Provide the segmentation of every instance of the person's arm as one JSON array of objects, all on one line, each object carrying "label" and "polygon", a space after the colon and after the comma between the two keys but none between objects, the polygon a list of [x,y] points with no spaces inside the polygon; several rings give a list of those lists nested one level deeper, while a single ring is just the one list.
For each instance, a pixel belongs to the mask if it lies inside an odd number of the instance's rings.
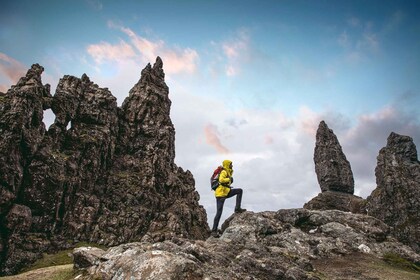
[{"label": "person's arm", "polygon": [[229,176],[228,178],[227,172],[224,170],[223,169],[219,177],[219,183],[224,186],[229,186],[231,184],[231,180]]}]

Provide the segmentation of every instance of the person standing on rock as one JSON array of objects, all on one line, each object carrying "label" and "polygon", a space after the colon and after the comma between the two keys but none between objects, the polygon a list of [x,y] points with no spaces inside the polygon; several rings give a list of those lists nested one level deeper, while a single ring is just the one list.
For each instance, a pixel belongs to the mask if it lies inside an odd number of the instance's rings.
[{"label": "person standing on rock", "polygon": [[243,190],[239,188],[232,189],[231,185],[233,182],[233,166],[232,161],[228,160],[224,160],[222,164],[223,169],[220,174],[219,179],[219,186],[215,189],[215,194],[217,206],[217,211],[215,216],[211,235],[214,237],[219,237],[218,226],[223,210],[224,203],[226,199],[232,197],[236,195],[236,200],[235,213],[241,213],[247,210],[242,208],[241,209],[241,205]]}]

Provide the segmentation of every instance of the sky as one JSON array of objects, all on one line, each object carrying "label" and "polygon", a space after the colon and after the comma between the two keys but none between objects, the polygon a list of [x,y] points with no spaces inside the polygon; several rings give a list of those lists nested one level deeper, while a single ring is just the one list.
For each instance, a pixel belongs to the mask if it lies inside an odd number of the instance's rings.
[{"label": "sky", "polygon": [[[320,192],[313,159],[316,129],[322,119],[335,133],[352,168],[355,181],[355,195],[365,198],[376,188],[375,174],[376,158],[391,132],[411,136],[418,148],[420,144],[420,119],[418,111],[420,101],[420,1],[333,1],[239,0],[235,1],[195,0],[162,1],[158,0],[116,1],[94,0],[56,1],[0,0],[0,91],[5,92],[36,62],[44,66],[43,83],[49,83],[54,92],[60,78],[67,74],[81,77],[85,72],[99,87],[108,87],[121,105],[130,90],[139,79],[141,70],[149,63],[153,64],[157,56],[161,56],[172,103],[171,116],[176,132],[176,165],[193,173],[201,205],[205,206],[211,226],[215,212],[215,200],[209,184],[209,178],[215,168],[225,159],[233,160],[235,181],[233,186],[244,188],[243,208],[253,211],[261,211],[300,207]],[[228,199],[225,204],[222,221],[233,213],[235,199]],[[47,127],[54,121],[54,114],[48,109],[43,116]]]}]

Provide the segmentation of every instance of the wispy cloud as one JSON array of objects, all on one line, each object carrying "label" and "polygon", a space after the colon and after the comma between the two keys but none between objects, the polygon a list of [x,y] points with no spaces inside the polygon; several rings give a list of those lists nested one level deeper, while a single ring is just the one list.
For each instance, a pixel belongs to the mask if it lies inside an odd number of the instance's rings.
[{"label": "wispy cloud", "polygon": [[248,56],[250,41],[249,34],[243,30],[239,32],[237,37],[223,43],[222,44],[222,49],[226,59],[225,74],[230,77],[238,75],[241,71],[242,64],[245,59],[246,61],[246,56]]},{"label": "wispy cloud", "polygon": [[108,42],[102,42],[90,45],[87,48],[88,53],[92,56],[96,63],[100,63],[106,60],[111,61],[120,62],[126,60],[136,60],[143,64],[154,61],[158,55],[165,61],[165,72],[174,74],[181,73],[193,73],[196,71],[199,58],[198,52],[194,49],[188,48],[183,49],[178,47],[170,47],[161,39],[153,40],[147,38],[139,35],[131,29],[123,26],[112,21],[108,21],[108,27],[120,30],[124,34],[128,36],[128,41],[122,40],[117,44],[113,44]]},{"label": "wispy cloud", "polygon": [[349,63],[359,63],[365,59],[372,54],[378,54],[381,49],[381,30],[375,27],[374,23],[370,21],[364,21],[358,18],[354,17],[347,18],[347,24],[344,30],[341,31],[337,38],[337,43],[345,52],[345,61]]},{"label": "wispy cloud", "polygon": [[215,126],[211,124],[207,124],[204,128],[204,132],[207,145],[208,144],[216,149],[218,153],[224,154],[228,154],[229,150],[222,144],[220,139],[219,137],[219,133],[216,126]]},{"label": "wispy cloud", "polygon": [[86,0],[86,1],[88,4],[90,6],[95,10],[99,11],[103,9],[103,5],[101,1],[97,0]]},{"label": "wispy cloud", "polygon": [[136,54],[133,49],[132,46],[121,40],[119,44],[113,45],[107,42],[102,42],[98,44],[88,45],[87,51],[92,57],[96,63],[100,64],[105,61],[118,61],[132,58],[136,56]]},{"label": "wispy cloud", "polygon": [[351,17],[347,19],[347,24],[352,27],[359,27],[361,24],[361,22],[359,18],[355,17]]},{"label": "wispy cloud", "polygon": [[19,78],[23,76],[26,72],[26,67],[20,62],[5,54],[0,52],[0,72],[2,72],[9,80],[13,82],[17,82]]}]

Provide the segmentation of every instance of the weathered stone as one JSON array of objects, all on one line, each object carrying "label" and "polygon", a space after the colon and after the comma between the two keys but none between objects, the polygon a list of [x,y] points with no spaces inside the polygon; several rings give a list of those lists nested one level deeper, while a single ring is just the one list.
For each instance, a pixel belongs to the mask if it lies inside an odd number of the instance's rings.
[{"label": "weathered stone", "polygon": [[328,128],[327,124],[323,121],[321,121],[316,134],[316,142],[314,158],[315,165],[315,169],[320,187],[322,192],[329,191],[335,191],[353,194],[354,192],[354,180],[350,164],[344,154],[337,138],[331,129]]},{"label": "weathered stone", "polygon": [[98,265],[101,261],[105,261],[107,259],[102,257],[105,253],[105,251],[99,248],[93,247],[81,247],[73,250],[73,254],[74,268],[79,269],[85,268]]},{"label": "weathered stone", "polygon": [[339,192],[330,191],[326,191],[319,194],[308,202],[304,204],[304,208],[311,210],[335,210],[333,209],[349,212],[355,213],[366,214],[365,204],[366,206],[366,200],[360,197],[351,194]]},{"label": "weathered stone", "polygon": [[[174,163],[175,153],[175,130],[170,118],[170,107],[169,90],[164,80],[163,64],[159,56],[153,66],[149,64],[142,72],[139,82],[133,87],[120,109],[117,105],[116,99],[107,88],[101,88],[92,82],[86,74],[79,78],[67,75],[60,79],[54,97],[49,94],[49,85],[42,85],[41,76],[43,68],[34,64],[25,76],[0,99],[0,203],[0,217],[11,217],[0,221],[2,252],[0,256],[0,273],[7,274],[15,273],[22,267],[39,257],[42,252],[54,250],[69,246],[62,240],[94,242],[111,246],[144,239],[160,241],[178,236],[193,239],[207,238],[209,231],[205,209],[198,204],[199,196],[194,186],[194,179],[190,171],[185,171]],[[10,227],[18,228],[13,222],[11,208],[17,201],[31,213],[31,223],[24,224],[24,232],[12,232]],[[47,132],[42,121],[43,110],[51,109],[57,117]],[[41,241],[37,243],[27,240],[26,236],[37,236]]]},{"label": "weathered stone", "polygon": [[205,241],[179,238],[154,244],[147,242],[125,244],[108,249],[103,256],[105,259],[90,267],[81,279],[111,279],[132,277],[138,279],[321,279],[322,274],[318,274],[311,262],[321,259],[351,256],[356,252],[361,252],[380,258],[386,253],[393,252],[414,262],[420,261],[420,256],[408,247],[389,237],[389,227],[378,219],[365,215],[348,213],[336,210],[320,211],[301,209],[288,209],[275,212],[264,212],[260,213],[246,212],[234,215],[227,219],[223,226],[223,233],[219,239],[211,237]]},{"label": "weathered stone", "polygon": [[386,147],[381,149],[377,158],[377,166],[375,170],[377,187],[367,199],[368,203],[367,208],[369,214],[383,221],[390,226],[394,235],[401,241],[420,252],[420,164],[417,157],[417,150],[412,138],[408,136],[403,136],[392,132],[388,138]]},{"label": "weathered stone", "polygon": [[10,211],[8,213],[5,218],[5,223],[4,225],[7,230],[11,232],[16,233],[22,231],[27,231],[30,229],[32,221],[32,217],[30,208],[26,206],[22,205],[14,204]]},{"label": "weathered stone", "polygon": [[315,169],[320,187],[322,192],[317,196],[305,204],[303,208],[315,210],[334,210],[334,209],[356,213],[365,213],[365,206],[366,202],[363,198],[353,195],[354,189],[354,181],[350,164],[347,160],[344,154],[336,136],[331,129],[329,129],[325,122],[321,121],[317,130],[315,151],[314,155]]}]

